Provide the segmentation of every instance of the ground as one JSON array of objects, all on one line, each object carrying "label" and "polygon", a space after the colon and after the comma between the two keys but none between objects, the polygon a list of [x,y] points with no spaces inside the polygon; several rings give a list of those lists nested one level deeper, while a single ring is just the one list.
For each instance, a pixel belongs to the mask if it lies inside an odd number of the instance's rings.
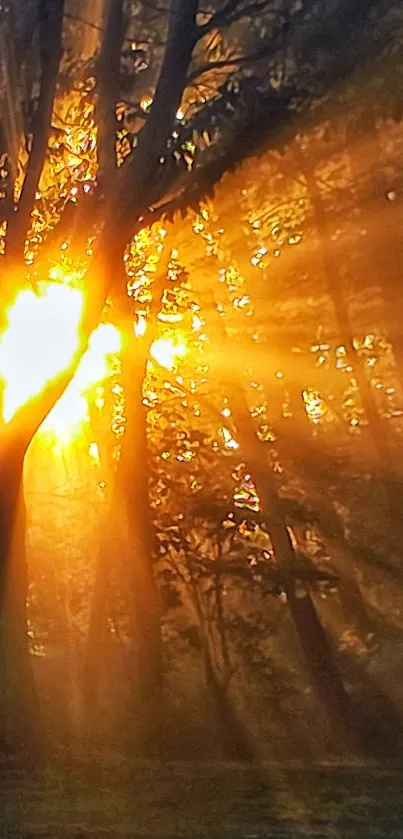
[{"label": "ground", "polygon": [[294,839],[298,837],[314,837],[318,839],[403,839],[403,771],[376,768],[327,766],[305,768],[264,765],[259,770],[227,764],[138,764],[130,767],[125,760],[107,765],[98,760],[93,764],[81,763],[69,769],[57,770],[53,767],[32,771],[8,766],[1,769],[0,814],[0,839],[90,839],[182,839]]}]

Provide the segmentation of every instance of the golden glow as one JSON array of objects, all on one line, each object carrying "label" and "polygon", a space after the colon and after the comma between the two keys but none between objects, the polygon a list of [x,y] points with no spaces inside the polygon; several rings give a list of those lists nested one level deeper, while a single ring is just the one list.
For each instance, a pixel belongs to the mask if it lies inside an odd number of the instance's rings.
[{"label": "golden glow", "polygon": [[225,447],[229,449],[233,449],[235,450],[239,448],[239,444],[232,436],[231,432],[224,426],[219,429],[219,432],[224,442]]},{"label": "golden glow", "polygon": [[[21,290],[8,310],[6,328],[0,340],[0,374],[4,382],[3,416],[6,423],[10,421],[18,408],[28,400],[40,394],[46,384],[71,365],[79,343],[79,331],[85,299],[82,290],[66,283],[39,283],[37,292],[30,288]],[[69,439],[88,418],[88,404],[86,395],[90,388],[110,374],[110,355],[118,353],[121,346],[121,336],[117,329],[109,324],[101,324],[93,334],[87,351],[83,357],[72,381],[41,427],[42,432],[52,433],[59,438]]]},{"label": "golden glow", "polygon": [[[150,354],[157,364],[171,372],[176,369],[179,358],[184,358],[188,351],[186,337],[178,330],[171,330],[170,333],[165,333],[153,342],[150,349]],[[140,338],[145,336],[147,329],[147,319],[143,314],[139,314],[136,321],[133,325],[135,336]]]},{"label": "golden glow", "polygon": [[41,431],[50,432],[59,438],[68,439],[78,432],[83,423],[89,421],[89,408],[86,396],[92,388],[109,376],[112,372],[110,364],[110,356],[118,353],[121,348],[121,336],[118,330],[110,324],[100,324],[91,337],[88,349],[81,360],[75,375],[61,398],[55,406],[42,425]]},{"label": "golden glow", "polygon": [[309,418],[313,424],[319,423],[326,415],[328,410],[325,402],[320,395],[320,394],[315,391],[309,390],[303,390],[303,397],[305,404],[305,408]]},{"label": "golden glow", "polygon": [[139,314],[136,322],[133,327],[136,337],[144,337],[147,329],[147,322],[146,318],[143,314]]},{"label": "golden glow", "polygon": [[100,462],[99,450],[98,446],[96,442],[92,442],[89,444],[88,451],[90,456],[93,461],[98,465]]},{"label": "golden glow", "polygon": [[151,97],[147,96],[143,97],[140,103],[141,108],[144,112],[148,112],[151,107],[153,101]]},{"label": "golden glow", "polygon": [[47,382],[71,364],[78,341],[78,332],[83,310],[83,297],[80,291],[67,285],[52,283],[40,283],[37,294],[30,287],[20,291],[8,312],[7,327],[0,341],[0,372],[5,383],[3,413],[5,421],[9,421],[17,409],[30,398],[39,394]]},{"label": "golden glow", "polygon": [[188,351],[186,340],[184,336],[179,331],[175,330],[171,335],[166,333],[152,343],[150,354],[157,362],[161,366],[172,372],[177,366],[178,360],[186,355]]}]

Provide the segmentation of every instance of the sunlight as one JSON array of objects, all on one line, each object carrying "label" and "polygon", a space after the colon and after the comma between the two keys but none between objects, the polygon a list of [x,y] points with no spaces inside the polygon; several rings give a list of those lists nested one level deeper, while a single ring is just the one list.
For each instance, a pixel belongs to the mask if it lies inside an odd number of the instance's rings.
[{"label": "sunlight", "polygon": [[66,441],[79,432],[83,423],[89,421],[89,409],[87,395],[92,388],[111,374],[110,356],[117,354],[121,348],[121,336],[117,328],[110,324],[100,324],[91,337],[88,349],[80,363],[73,379],[60,400],[55,406],[42,425],[41,432],[50,432],[58,438]]},{"label": "sunlight", "polygon": [[83,295],[79,290],[70,286],[56,283],[40,283],[37,294],[31,287],[20,291],[8,312],[7,327],[0,340],[0,372],[5,382],[3,414],[6,423],[10,420],[17,409],[29,399],[40,393],[46,383],[71,364],[78,341],[78,332],[83,310]]},{"label": "sunlight", "polygon": [[325,402],[318,392],[305,389],[302,394],[305,405],[305,409],[310,420],[313,424],[317,424],[326,417],[328,410]]},{"label": "sunlight", "polygon": [[[152,343],[150,350],[150,354],[157,364],[173,373],[179,359],[185,357],[188,352],[188,348],[186,338],[182,331],[178,330],[170,330],[170,333],[166,332]],[[139,314],[137,320],[133,327],[136,337],[141,338],[146,334],[147,328],[147,321],[144,315]]]},{"label": "sunlight", "polygon": [[178,330],[175,330],[172,335],[164,334],[153,342],[150,350],[150,354],[160,366],[165,368],[171,372],[176,368],[178,360],[186,355],[188,350],[185,338]]},{"label": "sunlight", "polygon": [[[78,343],[80,326],[84,305],[83,291],[67,283],[44,282],[39,284],[37,291],[27,288],[19,292],[15,300],[8,310],[7,327],[0,339],[0,374],[4,381],[3,417],[6,422],[10,421],[18,408],[31,398],[39,395],[48,382],[71,365]],[[110,324],[101,324],[91,337],[88,350],[83,357],[72,381],[41,427],[41,432],[51,433],[59,439],[68,440],[79,431],[81,425],[88,420],[88,404],[86,396],[89,389],[111,373],[110,356],[120,351],[121,339],[119,331]]]}]

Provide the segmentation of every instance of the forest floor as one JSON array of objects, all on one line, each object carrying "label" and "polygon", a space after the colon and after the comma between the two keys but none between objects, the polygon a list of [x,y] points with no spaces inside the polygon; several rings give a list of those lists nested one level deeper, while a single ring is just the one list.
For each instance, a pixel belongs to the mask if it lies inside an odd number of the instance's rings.
[{"label": "forest floor", "polygon": [[8,767],[0,767],[0,839],[120,839],[272,839],[294,839],[298,837],[314,837],[318,839],[354,839],[371,837],[385,839],[403,839],[403,771],[376,768],[330,766],[302,767],[264,765],[258,770],[232,764],[164,763],[144,763],[129,767],[126,761],[109,765],[98,761],[96,765],[80,764],[68,769],[46,769],[31,771]]}]

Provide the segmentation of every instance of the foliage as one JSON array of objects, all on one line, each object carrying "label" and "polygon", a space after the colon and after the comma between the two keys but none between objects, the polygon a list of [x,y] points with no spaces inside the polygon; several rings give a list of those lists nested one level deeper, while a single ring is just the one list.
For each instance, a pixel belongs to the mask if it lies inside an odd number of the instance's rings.
[{"label": "foliage", "polygon": [[[311,593],[349,679],[348,659],[376,662],[378,638],[390,623],[400,632],[400,524],[388,501],[401,490],[401,475],[392,453],[401,448],[401,385],[396,317],[392,310],[400,250],[397,213],[393,215],[393,241],[378,236],[378,216],[390,218],[401,200],[398,84],[386,105],[389,77],[388,48],[400,63],[399,38],[402,16],[395,2],[320,3],[218,2],[199,12],[198,3],[176,3],[162,12],[147,3],[113,1],[107,7],[95,55],[78,60],[79,32],[86,43],[86,24],[73,11],[65,17],[66,52],[56,68],[50,123],[37,128],[47,82],[40,75],[54,53],[42,39],[48,22],[37,19],[35,38],[23,54],[17,82],[18,135],[3,126],[1,179],[4,263],[11,281],[5,306],[27,282],[35,285],[44,276],[84,288],[88,310],[77,360],[101,317],[135,334],[132,379],[125,378],[124,346],[121,365],[89,395],[90,413],[72,462],[86,474],[84,482],[65,474],[71,488],[87,485],[90,499],[58,529],[48,513],[31,531],[30,631],[37,647],[56,640],[84,655],[99,576],[104,568],[102,637],[94,645],[107,670],[106,645],[126,662],[120,680],[135,683],[140,648],[148,638],[135,635],[150,604],[135,601],[144,562],[150,566],[148,526],[153,539],[153,570],[161,598],[166,672],[187,655],[203,662],[207,686],[212,672],[226,698],[246,694],[249,679],[259,692],[279,690],[299,708],[308,699],[286,607],[290,574],[298,594]],[[290,536],[295,562],[286,570],[273,549],[271,513],[260,498],[255,475],[246,463],[236,415],[238,391],[242,391],[264,471],[272,476],[284,528]],[[75,364],[9,425],[23,451],[74,373]],[[356,159],[370,124],[383,154],[362,173]],[[2,12],[3,33],[11,34],[10,51],[29,37],[21,22]],[[26,202],[26,186],[37,163],[38,177],[31,208]],[[374,443],[374,416],[385,439],[385,461]],[[53,572],[53,538],[63,559],[63,571]],[[372,76],[362,97],[363,73],[371,54]],[[18,232],[22,211],[27,212],[30,228]],[[35,162],[37,134],[41,134],[43,157]],[[126,450],[138,433],[143,447]],[[141,424],[146,417],[148,453]],[[384,266],[382,249],[393,252]],[[368,413],[368,390],[375,410]]]}]

